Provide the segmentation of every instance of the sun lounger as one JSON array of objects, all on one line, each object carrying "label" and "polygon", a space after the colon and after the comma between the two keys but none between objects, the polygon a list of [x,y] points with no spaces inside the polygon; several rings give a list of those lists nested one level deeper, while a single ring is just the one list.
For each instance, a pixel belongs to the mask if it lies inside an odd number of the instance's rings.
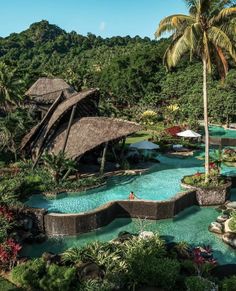
[{"label": "sun lounger", "polygon": [[184,145],[178,144],[174,145],[173,144],[172,148],[174,151],[179,152],[186,152],[190,151],[190,150],[184,147],[182,146]]}]

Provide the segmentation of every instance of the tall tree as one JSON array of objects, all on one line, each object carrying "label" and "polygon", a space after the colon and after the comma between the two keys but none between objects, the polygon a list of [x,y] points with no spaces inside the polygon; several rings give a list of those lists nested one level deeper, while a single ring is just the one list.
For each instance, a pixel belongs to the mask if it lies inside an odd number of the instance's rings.
[{"label": "tall tree", "polygon": [[34,125],[34,121],[29,111],[24,109],[18,108],[16,111],[8,113],[5,117],[1,117],[0,120],[0,151],[11,152],[13,155],[14,153],[15,161],[17,160],[17,154],[19,145],[22,139],[22,138],[30,128]]},{"label": "tall tree", "polygon": [[16,104],[20,101],[22,94],[21,96],[21,91],[22,81],[16,78],[15,71],[11,70],[10,69],[5,63],[1,62],[0,65],[0,106],[8,107],[9,104]]},{"label": "tall tree", "polygon": [[205,170],[206,182],[208,181],[209,169],[209,141],[208,118],[207,74],[212,72],[212,64],[215,64],[221,77],[224,78],[228,71],[228,64],[226,54],[227,52],[236,62],[236,53],[233,45],[232,38],[236,28],[235,18],[236,14],[236,8],[232,0],[185,0],[186,3],[189,9],[189,15],[178,14],[169,16],[163,19],[160,23],[155,35],[159,38],[163,33],[172,32],[172,41],[165,53],[164,58],[164,63],[168,69],[175,67],[180,60],[186,53],[190,53],[190,60],[194,54],[201,58],[203,66],[203,94],[204,112],[205,134]]}]

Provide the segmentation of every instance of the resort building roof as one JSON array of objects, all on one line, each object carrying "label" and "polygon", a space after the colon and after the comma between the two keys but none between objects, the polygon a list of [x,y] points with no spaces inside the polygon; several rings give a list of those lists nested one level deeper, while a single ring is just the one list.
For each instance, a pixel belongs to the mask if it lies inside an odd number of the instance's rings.
[{"label": "resort building roof", "polygon": [[63,93],[64,97],[64,98],[68,98],[72,95],[76,93],[77,93],[73,87],[66,83],[63,79],[57,78],[39,78],[29,89],[25,94],[25,95],[31,97],[37,104],[37,102],[42,103],[53,103],[59,96],[59,95]]},{"label": "resort building roof", "polygon": [[[65,151],[67,157],[75,159],[81,156],[87,152],[101,145],[112,141],[121,139],[142,129],[142,127],[136,123],[113,118],[99,117],[86,117],[84,118],[75,120],[74,124],[71,127]],[[50,141],[48,145],[49,150],[55,153],[59,153],[60,150],[62,150],[66,134],[67,128],[68,127],[64,127],[59,134]]]}]

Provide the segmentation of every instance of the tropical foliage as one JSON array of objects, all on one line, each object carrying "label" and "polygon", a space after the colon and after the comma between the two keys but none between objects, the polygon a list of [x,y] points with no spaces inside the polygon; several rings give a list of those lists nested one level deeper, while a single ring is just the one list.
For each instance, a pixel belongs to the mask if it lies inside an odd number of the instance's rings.
[{"label": "tropical foliage", "polygon": [[230,278],[221,282],[212,276],[211,271],[217,263],[213,256],[212,250],[209,246],[197,247],[193,248],[189,245],[183,242],[178,244],[168,244],[157,235],[154,235],[150,237],[142,238],[135,234],[125,233],[127,234],[120,234],[118,238],[109,242],[93,242],[83,247],[74,247],[67,250],[62,254],[57,256],[57,262],[51,262],[43,256],[39,259],[27,261],[16,266],[11,273],[13,282],[19,286],[33,290],[61,290],[62,285],[64,290],[72,290],[91,291],[102,290],[106,291],[117,290],[138,290],[145,287],[155,287],[162,290],[218,290],[218,283],[226,289],[234,283],[234,277]]},{"label": "tropical foliage", "polygon": [[5,152],[3,153],[8,153],[8,152],[14,155],[15,161],[17,160],[18,151],[20,143],[23,137],[32,126],[33,126],[34,122],[33,117],[29,111],[24,109],[19,108],[13,112],[9,113],[4,117],[0,117],[0,151]]},{"label": "tropical foliage", "polygon": [[[162,118],[164,105],[167,109],[171,105],[180,107],[174,114],[176,120],[181,120],[202,118],[203,114],[202,93],[201,83],[198,81],[201,77],[201,65],[198,58],[193,58],[191,63],[186,59],[168,74],[162,64],[162,57],[170,42],[169,38],[156,41],[147,38],[133,37],[115,37],[103,39],[92,34],[85,36],[80,35],[74,32],[68,33],[56,26],[49,24],[46,20],[32,24],[29,29],[20,33],[15,33],[6,38],[0,38],[0,61],[6,64],[9,72],[14,71],[14,75],[17,80],[23,79],[21,92],[25,92],[39,76],[55,76],[63,78],[78,90],[89,87],[99,87],[102,94],[101,103],[102,115],[125,117],[129,119],[140,120],[140,116],[144,110],[153,110],[158,113],[158,118]],[[236,109],[235,94],[235,84],[236,70],[232,67],[233,63],[229,63],[229,72],[224,84],[218,81],[218,70],[212,69],[213,79],[208,80],[209,114],[212,120],[219,122],[230,121]],[[171,113],[166,112],[170,117]]]},{"label": "tropical foliage", "polygon": [[217,0],[213,1],[209,0],[199,0],[195,1],[189,0],[185,0],[189,8],[189,15],[178,14],[169,16],[163,19],[160,23],[155,35],[159,37],[166,32],[173,32],[172,41],[164,55],[164,63],[169,70],[177,65],[181,58],[188,53],[189,53],[191,61],[194,54],[203,61],[203,96],[204,110],[205,132],[205,146],[206,150],[205,161],[205,175],[206,183],[208,182],[209,168],[209,141],[208,118],[208,107],[207,84],[207,73],[212,73],[214,63],[218,71],[222,78],[225,78],[228,71],[228,62],[226,56],[226,51],[230,57],[236,62],[236,53],[233,41],[234,33],[236,26],[235,20],[236,12],[236,7],[232,6],[232,1],[227,1]]},{"label": "tropical foliage", "polygon": [[50,153],[46,152],[43,157],[43,160],[46,167],[52,174],[54,181],[57,183],[64,177],[66,176],[67,172],[71,172],[76,170],[76,163],[74,160],[67,158],[64,152],[60,151],[58,154]]},{"label": "tropical foliage", "polygon": [[22,90],[23,86],[22,82],[16,75],[16,70],[13,70],[4,63],[0,61],[0,106],[8,107],[11,104],[19,104],[19,103],[23,96],[22,94],[23,92]]}]

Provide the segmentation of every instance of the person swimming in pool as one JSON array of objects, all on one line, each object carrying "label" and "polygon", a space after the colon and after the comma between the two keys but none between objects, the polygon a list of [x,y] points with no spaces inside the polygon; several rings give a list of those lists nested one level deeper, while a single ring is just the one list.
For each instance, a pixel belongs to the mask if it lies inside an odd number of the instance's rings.
[{"label": "person swimming in pool", "polygon": [[134,192],[131,191],[129,195],[129,200],[134,200],[135,198]]},{"label": "person swimming in pool", "polygon": [[135,195],[133,191],[131,191],[129,195],[129,200],[130,200],[141,199],[139,198]]}]

